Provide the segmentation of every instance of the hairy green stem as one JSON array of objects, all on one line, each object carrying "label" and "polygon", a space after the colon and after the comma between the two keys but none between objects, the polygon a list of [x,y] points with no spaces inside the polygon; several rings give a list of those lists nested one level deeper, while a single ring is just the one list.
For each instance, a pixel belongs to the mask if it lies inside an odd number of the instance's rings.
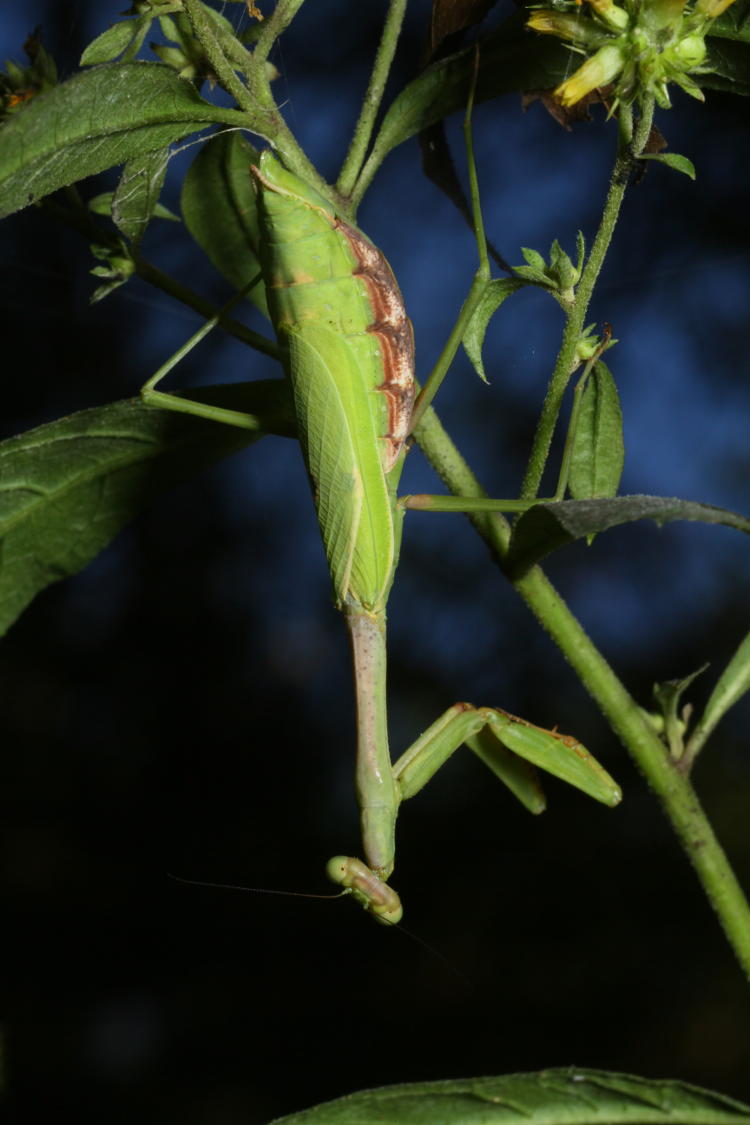
[{"label": "hairy green stem", "polygon": [[[331,190],[301,149],[279,110],[271,92],[270,83],[260,39],[252,56],[252,66],[244,66],[249,82],[247,87],[236,75],[235,66],[219,39],[216,26],[198,0],[183,0],[194,32],[222,85],[235,99],[245,118],[245,128],[272,143],[289,169],[316,187],[327,197],[331,197]],[[274,26],[287,26],[304,0],[281,1],[267,23]],[[288,17],[283,24],[284,15]]]},{"label": "hairy green stem", "polygon": [[391,0],[368,86],[349,149],[339,176],[337,188],[343,197],[351,195],[366,155],[399,37],[408,0]]},{"label": "hairy green stem", "polygon": [[412,429],[418,429],[422,418],[443,381],[451,365],[462,340],[466,327],[477,308],[487,287],[488,279],[480,269],[476,273],[469,292],[451,332],[433,369],[417,397],[412,414]]},{"label": "hairy green stem", "polygon": [[252,97],[248,89],[235,73],[234,66],[230,63],[217,35],[217,27],[207,14],[205,8],[196,0],[184,0],[184,7],[196,37],[200,43],[219,81],[232,96],[240,107],[249,117],[253,115],[255,108]]},{"label": "hairy green stem", "polygon": [[[554,431],[567,385],[576,365],[576,350],[585,322],[592,294],[613,235],[634,162],[641,153],[650,133],[654,104],[652,99],[643,107],[631,144],[627,140],[630,131],[627,120],[621,124],[619,144],[609,188],[598,230],[578,284],[574,300],[569,310],[558,356],[547,390],[536,432],[521,492],[521,498],[531,498],[537,495],[545,468]],[[631,112],[623,107],[620,112],[627,114]]]},{"label": "hairy green stem", "polygon": [[[750,978],[750,907],[683,768],[670,760],[665,746],[643,717],[641,710],[539,567],[534,567],[528,574],[513,583],[517,591],[554,640],[636,762],[659,799],[746,975]],[[486,494],[432,410],[425,412],[415,437],[438,474],[455,495],[480,497]],[[502,567],[511,534],[507,520],[495,513],[476,512],[469,517]]]}]

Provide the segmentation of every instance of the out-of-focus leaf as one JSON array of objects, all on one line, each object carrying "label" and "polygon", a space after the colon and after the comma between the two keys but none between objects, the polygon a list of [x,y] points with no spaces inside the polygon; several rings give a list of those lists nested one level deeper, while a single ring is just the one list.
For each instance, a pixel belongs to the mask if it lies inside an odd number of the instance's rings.
[{"label": "out-of-focus leaf", "polygon": [[[565,76],[571,54],[561,43],[548,36],[532,35],[525,30],[522,16],[514,15],[502,27],[480,40],[480,55],[476,102],[484,101],[509,92],[545,89],[556,85]],[[465,109],[474,65],[475,51],[472,47],[432,64],[397,96],[385,116],[373,147],[371,161],[377,166],[391,149],[452,112]]]},{"label": "out-of-focus leaf", "polygon": [[459,32],[481,21],[497,0],[433,0],[431,20],[431,46],[433,53],[446,38]]},{"label": "out-of-focus leaf", "polygon": [[692,521],[729,526],[750,535],[750,519],[734,512],[705,504],[673,498],[631,494],[610,499],[574,500],[536,504],[520,517],[514,528],[506,564],[509,573],[515,578],[520,577],[549,553],[577,539],[588,537],[618,525],[648,518],[660,525],[673,520]]},{"label": "out-of-focus leaf", "polygon": [[361,1091],[274,1121],[272,1125],[698,1125],[739,1125],[750,1120],[750,1107],[731,1098],[677,1081],[663,1081],[582,1068],[570,1067],[491,1078],[465,1079],[407,1084]]},{"label": "out-of-focus leaf", "polygon": [[720,37],[750,43],[750,0],[736,0],[718,18],[711,23],[708,38]]},{"label": "out-of-focus leaf", "polygon": [[[446,135],[444,122],[440,121],[422,131],[419,138],[423,172],[451,201],[463,217],[474,234],[474,221],[470,204],[456,170],[449,144]],[[487,243],[488,254],[500,268],[510,273],[510,266],[488,238]]]},{"label": "out-of-focus leaf", "polygon": [[0,130],[0,218],[17,211],[58,189],[149,152],[216,122],[238,123],[245,118],[238,111],[216,106],[201,98],[191,83],[181,80],[169,67],[157,63],[132,62],[99,65],[74,77],[37,98],[5,122]]},{"label": "out-of-focus leaf", "polygon": [[616,497],[622,473],[624,460],[622,416],[617,388],[611,373],[604,363],[598,361],[584,389],[571,456],[569,488],[575,500]]},{"label": "out-of-focus leaf", "polygon": [[[258,256],[259,234],[256,197],[249,167],[260,159],[257,151],[237,132],[218,133],[198,153],[185,178],[181,199],[182,214],[189,231],[217,269],[240,291],[260,269]],[[248,297],[267,315],[264,284],[260,280]]]},{"label": "out-of-focus leaf", "polygon": [[0,443],[0,636],[5,632],[37,594],[47,586],[84,568],[137,513],[154,494],[253,442],[266,432],[294,434],[288,387],[283,379],[190,391],[190,398],[257,415],[258,429],[252,432],[191,416],[144,406],[139,399],[126,400],[69,416]]},{"label": "out-of-focus leaf", "polygon": [[699,75],[699,84],[703,88],[720,90],[750,97],[750,44],[717,37],[707,38],[708,53],[705,65],[711,68],[711,72]]}]

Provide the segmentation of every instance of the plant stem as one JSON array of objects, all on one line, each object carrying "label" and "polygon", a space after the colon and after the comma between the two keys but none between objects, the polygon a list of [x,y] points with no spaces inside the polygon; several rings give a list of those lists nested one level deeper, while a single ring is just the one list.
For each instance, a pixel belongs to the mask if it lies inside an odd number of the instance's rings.
[{"label": "plant stem", "polygon": [[366,155],[399,37],[408,0],[391,0],[368,86],[349,149],[337,182],[337,188],[342,196],[349,196],[352,192]]},{"label": "plant stem", "polygon": [[451,365],[462,340],[466,327],[477,308],[487,287],[488,279],[479,269],[474,278],[469,292],[462,306],[458,317],[434,367],[417,397],[412,414],[412,430],[418,429],[420,422],[443,381]]},{"label": "plant stem", "polygon": [[[538,566],[512,584],[563,653],[655,791],[683,847],[695,869],[702,886],[746,975],[750,978],[750,907],[683,769],[671,761],[664,745],[642,716],[639,707]],[[431,409],[425,413],[415,435],[427,458],[446,485],[458,496],[485,496],[485,492]],[[473,513],[470,518],[502,568],[510,537],[510,527],[500,514]]]},{"label": "plant stem", "polygon": [[[235,99],[245,118],[245,128],[272,143],[289,169],[316,187],[327,197],[331,197],[331,190],[301,149],[275,103],[270,87],[265,58],[273,40],[267,41],[265,54],[260,39],[251,57],[253,65],[247,67],[249,87],[236,76],[235,69],[219,39],[215,25],[197,0],[183,0],[194,32],[222,85]],[[278,26],[284,30],[304,0],[280,0],[263,33],[268,40],[269,28]]]},{"label": "plant stem", "polygon": [[[634,162],[643,149],[650,133],[654,104],[652,98],[642,109],[631,145],[626,139],[629,134],[628,121],[621,122],[618,149],[600,225],[577,287],[574,301],[569,311],[558,356],[548,387],[537,428],[521,492],[521,498],[532,498],[538,493],[565,390],[576,365],[576,348],[584,326],[592,294],[612,238]],[[623,106],[620,112],[629,114],[630,110]]]},{"label": "plant stem", "polygon": [[462,513],[466,514],[474,512],[523,512],[538,503],[553,503],[556,498],[527,501],[515,499],[502,499],[433,494],[407,494],[398,497],[398,505],[408,510]]},{"label": "plant stem", "polygon": [[214,70],[216,76],[224,87],[234,98],[240,108],[250,116],[254,114],[255,106],[249,90],[237,76],[233,66],[228,60],[224,50],[218,39],[216,26],[198,0],[184,0],[184,7],[196,36]]},{"label": "plant stem", "polygon": [[672,761],[664,744],[643,717],[635,701],[539,568],[535,567],[523,578],[514,582],[515,588],[564,654],[633,758],[658,798],[699,878],[701,884],[746,975],[750,980],[750,906],[691,784],[687,775],[678,763]]},{"label": "plant stem", "polygon": [[491,276],[474,153],[472,126],[472,114],[477,81],[479,56],[476,51],[463,127],[467,159],[474,234],[477,246],[479,262],[469,293],[463,304],[449,337],[433,369],[417,397],[412,414],[412,429],[418,427],[421,418],[433,400],[447,373],[463,338],[465,332],[489,285]]}]

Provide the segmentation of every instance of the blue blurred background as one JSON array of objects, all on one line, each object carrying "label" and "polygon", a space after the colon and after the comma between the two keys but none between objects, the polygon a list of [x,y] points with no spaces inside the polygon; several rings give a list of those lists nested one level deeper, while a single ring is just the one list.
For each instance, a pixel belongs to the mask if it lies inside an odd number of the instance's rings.
[{"label": "blue blurred background", "polygon": [[[401,816],[396,884],[406,901],[406,925],[434,949],[373,925],[348,903],[236,894],[178,886],[167,875],[324,893],[323,864],[332,853],[359,850],[352,784],[352,715],[347,644],[335,612],[301,458],[292,441],[270,438],[160,499],[80,576],[45,591],[0,644],[0,730],[8,765],[4,874],[11,912],[7,1025],[10,1085],[27,1118],[74,1112],[79,1120],[256,1123],[363,1086],[577,1063],[704,1083],[750,1099],[749,1012],[740,971],[644,783],[557,651],[490,564],[485,548],[461,516],[411,515],[390,610],[392,745],[397,753],[455,699],[495,705],[581,737],[622,783],[626,800],[613,812],[549,782],[547,814],[534,821],[466,754],[459,754]],[[711,92],[702,106],[677,92],[674,109],[657,119],[671,146],[698,165],[696,184],[657,165],[630,194],[591,313],[621,340],[608,357],[622,397],[627,451],[623,491],[686,497],[749,512],[747,311],[750,306],[747,108],[742,100]],[[93,258],[82,238],[29,209],[2,224],[3,437],[85,407],[129,396],[198,325],[197,316],[136,279],[91,308]],[[641,704],[649,705],[652,684],[711,664],[691,696],[699,707],[747,628],[747,540],[729,529],[638,524],[555,555],[547,571]],[[572,252],[578,228],[593,236],[613,154],[614,128],[602,116],[567,133],[542,110],[510,95],[476,109],[476,146],[487,230],[508,261],[519,265],[521,245],[545,251],[554,237]],[[487,336],[487,388],[460,355],[437,402],[441,417],[492,495],[516,494],[561,328],[560,310],[543,292],[523,291],[501,310]],[[470,283],[476,259],[471,234],[454,208],[423,176],[415,139],[388,156],[358,218],[392,263],[415,326],[419,374],[434,362]],[[364,87],[386,4],[307,3],[274,54],[288,123],[325,177],[335,178]],[[741,878],[750,883],[748,703],[726,718],[696,772],[697,785]],[[0,56],[20,59],[25,36],[38,24],[64,78],[73,72],[83,46],[119,15],[117,4],[29,2],[2,12]],[[184,230],[155,221],[144,243],[145,256],[219,305],[230,293]],[[215,332],[185,360],[173,380],[183,386],[275,375],[274,365]],[[392,82],[392,94],[413,76],[429,25],[429,0],[412,0]],[[437,490],[436,478],[415,451],[405,471],[405,491]],[[196,148],[172,161],[164,201],[176,210],[180,180]],[[447,126],[459,170],[465,167],[457,117]],[[113,173],[82,185],[86,197],[115,186]],[[227,17],[246,23],[243,5],[227,5]]]}]

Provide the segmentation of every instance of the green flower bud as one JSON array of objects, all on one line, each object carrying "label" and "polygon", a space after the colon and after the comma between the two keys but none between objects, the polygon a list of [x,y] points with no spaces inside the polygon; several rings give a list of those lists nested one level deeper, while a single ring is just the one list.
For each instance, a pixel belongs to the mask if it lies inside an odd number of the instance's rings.
[{"label": "green flower bud", "polygon": [[705,42],[702,36],[695,34],[691,34],[680,39],[673,49],[675,60],[687,69],[692,69],[701,65],[705,60],[707,52]]},{"label": "green flower bud", "polygon": [[611,0],[589,0],[590,5],[603,22],[611,29],[618,32],[624,31],[630,25],[630,17],[627,11],[623,8],[618,6]]}]

